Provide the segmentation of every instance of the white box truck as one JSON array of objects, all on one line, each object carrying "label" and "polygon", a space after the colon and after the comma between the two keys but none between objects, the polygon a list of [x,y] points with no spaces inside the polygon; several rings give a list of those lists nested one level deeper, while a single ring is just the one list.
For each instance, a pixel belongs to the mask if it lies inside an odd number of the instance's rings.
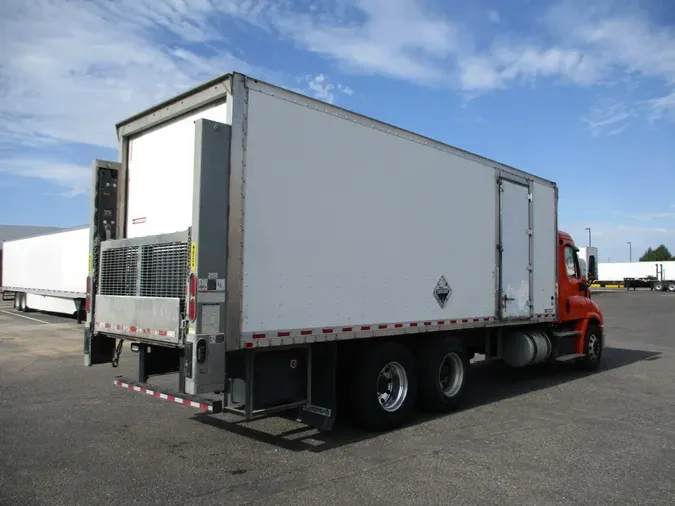
[{"label": "white box truck", "polygon": [[3,242],[2,270],[3,274],[3,291],[14,292],[14,308],[25,313],[30,310],[76,315],[79,321],[83,315],[88,267],[89,237],[89,226],[84,226],[61,231],[42,234]]},{"label": "white box truck", "polygon": [[[213,413],[225,411],[250,419],[282,413],[326,430],[331,428],[338,410],[355,423],[373,430],[391,429],[405,422],[415,406],[440,412],[458,409],[467,390],[469,361],[476,353],[517,367],[568,360],[592,370],[599,365],[604,341],[603,315],[590,296],[572,238],[557,228],[557,187],[553,182],[323,102],[233,72],[117,124],[119,161],[93,161],[91,221],[91,261],[84,342],[85,365],[118,364],[125,339],[138,359],[138,378],[114,377],[117,386]],[[149,377],[178,372],[176,388],[168,390],[150,384]]]}]

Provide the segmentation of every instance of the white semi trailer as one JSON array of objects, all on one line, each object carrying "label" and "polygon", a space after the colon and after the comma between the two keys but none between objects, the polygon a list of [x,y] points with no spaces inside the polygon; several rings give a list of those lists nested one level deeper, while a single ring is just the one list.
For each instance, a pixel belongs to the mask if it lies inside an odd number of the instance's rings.
[{"label": "white semi trailer", "polygon": [[[475,353],[516,366],[570,360],[592,370],[600,363],[604,340],[602,313],[590,297],[572,238],[557,228],[557,189],[555,182],[234,72],[214,80],[118,124],[119,160],[93,162],[91,222],[91,261],[84,342],[85,365],[118,364],[125,339],[138,359],[138,378],[114,377],[114,385],[213,413],[228,411],[249,419],[284,412],[323,429],[331,428],[338,409],[359,425],[375,430],[402,425],[416,406],[437,411],[457,410],[467,392],[469,361]],[[150,384],[149,377],[178,372],[176,388],[170,391]]]},{"label": "white semi trailer", "polygon": [[20,311],[39,311],[73,315],[77,316],[78,320],[83,316],[88,266],[89,236],[89,226],[84,226],[66,230],[3,242],[2,271],[3,291],[14,292],[14,307]]}]

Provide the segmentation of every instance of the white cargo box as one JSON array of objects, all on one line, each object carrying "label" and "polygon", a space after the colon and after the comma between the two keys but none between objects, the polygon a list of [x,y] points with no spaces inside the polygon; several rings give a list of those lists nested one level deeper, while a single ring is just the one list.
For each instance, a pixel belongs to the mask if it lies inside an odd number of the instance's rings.
[{"label": "white cargo box", "polygon": [[[495,325],[502,321],[550,321],[556,318],[557,291],[557,189],[555,183],[435,141],[271,85],[236,74],[230,80],[218,80],[119,125],[128,205],[122,237],[132,238],[183,231],[192,226],[194,209],[211,212],[205,202],[194,203],[195,121],[201,117],[232,126],[231,148],[229,188],[223,188],[222,200],[229,199],[229,212],[222,214],[223,226],[229,230],[227,251],[221,251],[223,270],[210,274],[227,281],[227,328],[260,345],[366,336],[397,332],[416,332],[461,326]],[[196,248],[209,248],[204,239]]]}]

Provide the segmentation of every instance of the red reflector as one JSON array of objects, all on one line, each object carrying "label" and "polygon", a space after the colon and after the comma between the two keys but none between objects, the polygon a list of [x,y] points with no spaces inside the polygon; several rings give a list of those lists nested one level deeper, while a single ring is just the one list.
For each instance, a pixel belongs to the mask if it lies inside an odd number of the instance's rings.
[{"label": "red reflector", "polygon": [[344,327],[343,330],[343,332],[352,332],[352,327]]},{"label": "red reflector", "polygon": [[194,321],[196,317],[196,302],[194,298],[191,298],[189,302],[189,312],[188,310],[189,316],[190,321]]},{"label": "red reflector", "polygon": [[253,334],[252,338],[253,337],[255,339],[265,338],[266,336],[266,334],[262,333],[256,333],[258,334]]},{"label": "red reflector", "polygon": [[325,334],[329,334],[333,332],[333,329],[329,328],[325,328],[321,331]]},{"label": "red reflector", "polygon": [[301,333],[301,335],[310,335],[312,334],[312,330],[302,330]]},{"label": "red reflector", "polygon": [[427,322],[424,322],[425,327],[426,326],[429,326],[433,323],[429,321],[425,321]]},{"label": "red reflector", "polygon": [[418,323],[416,322],[411,322],[410,325],[412,327],[417,327],[418,325]]},{"label": "red reflector", "polygon": [[361,329],[362,330],[366,331],[371,329],[371,326],[367,325],[366,326],[362,326]]},{"label": "red reflector", "polygon": [[286,331],[282,332],[278,332],[278,337],[288,337],[290,336],[290,332]]},{"label": "red reflector", "polygon": [[387,327],[387,325],[385,324],[379,324],[378,327],[380,329],[386,329]]},{"label": "red reflector", "polygon": [[400,323],[396,323],[394,326],[396,327],[394,328],[402,328],[403,326],[404,325]]},{"label": "red reflector", "polygon": [[189,284],[190,296],[195,298],[197,291],[197,279],[193,272],[191,275],[190,273]]},{"label": "red reflector", "polygon": [[91,300],[89,295],[88,294],[85,300],[85,308],[86,312],[90,312],[91,308]]}]

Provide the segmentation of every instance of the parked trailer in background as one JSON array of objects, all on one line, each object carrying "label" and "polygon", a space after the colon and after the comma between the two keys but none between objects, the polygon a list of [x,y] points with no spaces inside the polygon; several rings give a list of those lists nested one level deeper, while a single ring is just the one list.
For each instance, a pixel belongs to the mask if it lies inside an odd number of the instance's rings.
[{"label": "parked trailer in background", "polygon": [[[210,412],[228,411],[250,419],[283,412],[322,429],[331,429],[338,408],[357,424],[370,429],[389,429],[406,422],[414,405],[440,412],[458,409],[467,391],[469,361],[476,353],[517,367],[568,360],[590,370],[599,366],[604,340],[602,312],[590,297],[572,238],[557,229],[557,187],[552,181],[236,73],[221,77],[117,125],[120,162],[93,162],[91,249],[93,258],[84,345],[85,365],[118,363],[125,339],[138,359],[138,378],[115,377],[115,385]],[[148,384],[150,376],[178,372],[176,389],[169,391]]]},{"label": "parked trailer in background", "polygon": [[652,261],[644,262],[610,262],[598,264],[598,278],[596,282],[598,286],[606,286],[617,285],[625,287],[626,289],[643,287],[652,289],[658,291],[664,291],[675,292],[675,261],[666,261],[662,262]]},{"label": "parked trailer in background", "polygon": [[86,287],[89,244],[89,227],[85,226],[72,229],[3,242],[2,270],[3,274],[3,291],[15,292],[14,304],[16,309],[25,312],[31,310],[75,315],[79,317],[83,316]]}]

